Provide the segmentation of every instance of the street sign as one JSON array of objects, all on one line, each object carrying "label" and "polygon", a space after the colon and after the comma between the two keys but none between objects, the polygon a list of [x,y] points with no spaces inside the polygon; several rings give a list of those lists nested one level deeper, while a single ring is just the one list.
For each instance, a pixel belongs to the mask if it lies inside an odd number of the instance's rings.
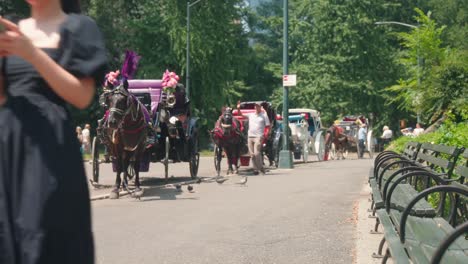
[{"label": "street sign", "polygon": [[283,86],[296,86],[296,75],[283,75]]}]

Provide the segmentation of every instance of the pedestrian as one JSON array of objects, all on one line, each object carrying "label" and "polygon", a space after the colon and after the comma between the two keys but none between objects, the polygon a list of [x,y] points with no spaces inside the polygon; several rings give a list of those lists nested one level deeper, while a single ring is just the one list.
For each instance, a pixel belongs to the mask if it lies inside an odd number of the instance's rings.
[{"label": "pedestrian", "polygon": [[[260,173],[264,176],[265,172],[263,165],[262,154],[262,149],[263,141],[265,137],[268,133],[270,125],[269,119],[265,112],[262,111],[262,107],[261,102],[255,102],[255,112],[247,115],[248,119],[248,140],[247,140],[249,152],[251,158],[254,171],[254,174],[257,175]],[[240,115],[240,101],[237,105],[238,112]]]},{"label": "pedestrian", "polygon": [[90,124],[86,124],[85,127],[82,132],[82,146],[84,153],[89,154],[90,154],[90,141],[91,143],[90,136],[90,131],[91,127]]},{"label": "pedestrian", "polygon": [[17,264],[40,264],[63,263],[89,264],[94,263],[94,242],[91,225],[91,215],[89,194],[82,156],[79,150],[79,142],[73,127],[67,104],[83,110],[90,104],[94,96],[96,85],[100,84],[105,73],[107,64],[106,52],[102,36],[95,22],[90,18],[80,14],[79,0],[27,0],[31,16],[18,21],[0,18],[0,23],[5,29],[0,35],[0,59],[2,82],[0,91],[4,91],[6,99],[0,111],[0,263]]},{"label": "pedestrian", "polygon": [[83,137],[82,128],[79,126],[76,127],[76,132],[78,141],[80,144],[80,151],[83,155],[83,147],[82,143],[83,141]]},{"label": "pedestrian", "polygon": [[385,125],[383,128],[383,132],[380,138],[381,138],[381,142],[380,146],[382,149],[383,151],[384,145],[388,144],[391,140],[393,136],[393,134],[392,130],[390,130],[388,126]]},{"label": "pedestrian", "polygon": [[413,135],[415,136],[419,136],[421,134],[425,131],[425,129],[421,127],[420,123],[418,123],[417,122],[416,127],[413,131]]},{"label": "pedestrian", "polygon": [[362,123],[359,130],[358,131],[358,139],[359,149],[360,151],[358,152],[359,158],[363,158],[363,156],[365,148],[365,143],[367,136],[367,127],[365,123]]}]

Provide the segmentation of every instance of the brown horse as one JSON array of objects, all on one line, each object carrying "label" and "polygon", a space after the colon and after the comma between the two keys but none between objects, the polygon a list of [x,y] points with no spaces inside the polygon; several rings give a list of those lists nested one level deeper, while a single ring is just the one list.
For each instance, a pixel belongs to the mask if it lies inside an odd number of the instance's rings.
[{"label": "brown horse", "polygon": [[346,159],[345,158],[344,154],[347,149],[348,144],[349,144],[347,135],[345,134],[344,133],[344,129],[341,127],[334,125],[331,126],[331,127],[327,129],[325,137],[325,153],[324,160],[328,160],[329,158],[330,151],[332,150],[332,144],[334,144],[336,152],[336,156],[338,160],[339,158],[339,153],[341,153],[341,155],[342,159]]},{"label": "brown horse", "polygon": [[241,148],[244,144],[245,140],[242,133],[243,127],[240,121],[233,117],[232,110],[231,108],[226,108],[223,113],[221,117],[217,121],[214,129],[210,131],[211,136],[216,146],[223,149],[227,156],[228,166],[227,174],[233,173],[236,174],[238,173],[238,163],[240,156],[240,152]]},{"label": "brown horse", "polygon": [[[109,92],[106,99],[109,107],[109,114],[106,121],[104,129],[104,137],[106,137],[110,154],[114,157],[117,171],[115,184],[110,196],[111,200],[119,198],[119,190],[122,183],[122,187],[128,190],[128,168],[132,159],[134,160],[135,182],[135,188],[132,195],[139,197],[144,193],[140,187],[139,174],[139,165],[145,150],[148,125],[147,121],[147,117],[145,113],[146,108],[128,91],[128,82],[124,80],[123,84]],[[124,178],[122,182],[120,175],[124,171]]]}]

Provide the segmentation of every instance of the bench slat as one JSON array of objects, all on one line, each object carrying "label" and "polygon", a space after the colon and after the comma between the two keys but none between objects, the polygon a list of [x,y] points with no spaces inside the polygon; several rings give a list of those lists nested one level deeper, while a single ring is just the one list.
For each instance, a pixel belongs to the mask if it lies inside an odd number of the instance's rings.
[{"label": "bench slat", "polygon": [[445,169],[449,169],[452,165],[452,162],[446,159],[429,155],[425,153],[418,153],[417,160],[421,159],[428,162],[429,163],[434,164],[440,167]]},{"label": "bench slat", "polygon": [[452,156],[456,154],[457,150],[457,147],[444,145],[427,143],[423,143],[420,150],[429,150],[440,153],[444,153]]}]

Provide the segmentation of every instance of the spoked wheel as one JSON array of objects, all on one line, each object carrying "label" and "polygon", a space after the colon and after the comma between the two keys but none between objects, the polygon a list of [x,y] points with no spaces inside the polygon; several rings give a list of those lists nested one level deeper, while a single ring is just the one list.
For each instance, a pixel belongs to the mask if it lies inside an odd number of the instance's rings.
[{"label": "spoked wheel", "polygon": [[198,171],[199,165],[199,159],[200,157],[198,149],[198,139],[195,135],[191,138],[193,139],[192,146],[190,162],[189,166],[191,178],[196,180]]},{"label": "spoked wheel", "polygon": [[220,147],[216,146],[215,145],[214,154],[214,163],[218,178],[220,175],[221,167],[222,153],[222,149]]},{"label": "spoked wheel", "polygon": [[323,161],[325,158],[325,140],[323,134],[322,136],[322,132],[319,132],[316,137],[315,140],[315,147],[317,155],[318,161]]},{"label": "spoked wheel", "polygon": [[165,142],[165,156],[163,162],[164,168],[165,166],[165,179],[167,180],[169,175],[168,174],[169,160],[169,156],[170,144],[169,137],[166,137]]},{"label": "spoked wheel", "polygon": [[306,139],[303,145],[303,162],[306,163],[308,162],[309,146],[309,144],[308,139]]},{"label": "spoked wheel", "polygon": [[372,132],[374,131],[370,130],[367,135],[367,147],[369,152],[369,156],[372,160],[373,157],[374,151],[374,141],[372,136]]},{"label": "spoked wheel", "polygon": [[95,137],[93,138],[92,147],[92,168],[93,178],[93,182],[98,183],[99,179],[99,158],[98,141],[97,137]]}]

